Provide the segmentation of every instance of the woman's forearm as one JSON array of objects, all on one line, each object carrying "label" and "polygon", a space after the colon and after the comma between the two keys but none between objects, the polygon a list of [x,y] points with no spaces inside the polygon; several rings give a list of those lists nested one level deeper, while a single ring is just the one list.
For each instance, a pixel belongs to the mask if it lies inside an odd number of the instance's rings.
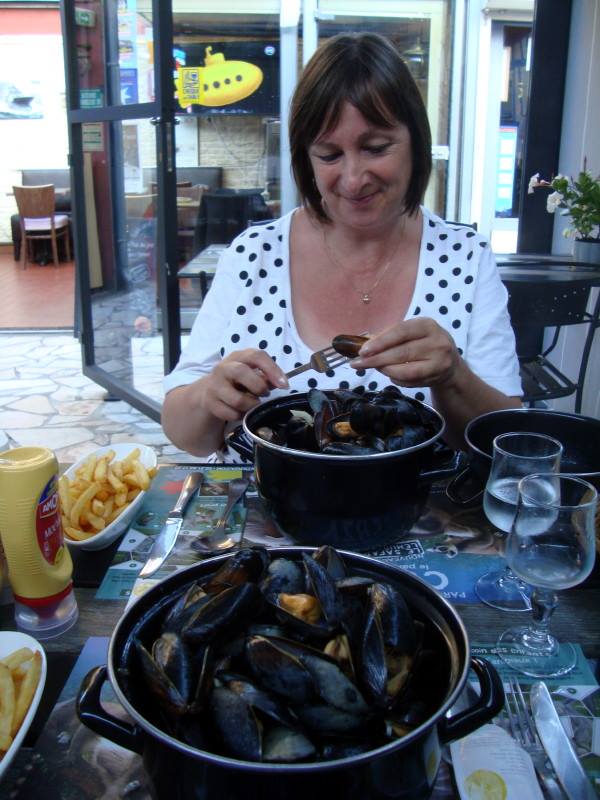
[{"label": "woman's forearm", "polygon": [[487,412],[509,408],[517,408],[522,405],[519,397],[511,397],[490,386],[473,373],[461,358],[459,365],[450,381],[440,385],[431,387],[433,404],[442,415],[446,422],[445,440],[454,448],[464,448],[464,431],[467,424],[471,419]]},{"label": "woman's forearm", "polygon": [[222,447],[225,422],[204,411],[202,402],[204,378],[193,383],[171,390],[166,396],[163,405],[161,420],[164,432],[171,441],[179,448],[197,456],[206,456]]}]

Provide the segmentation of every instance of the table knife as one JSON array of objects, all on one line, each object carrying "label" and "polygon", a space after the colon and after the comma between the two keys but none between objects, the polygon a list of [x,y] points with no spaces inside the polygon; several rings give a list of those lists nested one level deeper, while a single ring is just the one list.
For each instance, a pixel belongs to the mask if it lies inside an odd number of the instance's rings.
[{"label": "table knife", "polygon": [[545,683],[539,682],[532,685],[530,692],[530,704],[538,733],[545,750],[553,766],[559,781],[570,800],[598,800],[598,797],[579,760],[572,744],[564,729]]},{"label": "table knife", "polygon": [[183,483],[181,491],[175,505],[169,514],[160,532],[157,536],[153,544],[148,558],[139,574],[140,578],[148,578],[156,572],[171,552],[183,523],[185,511],[189,502],[203,481],[203,471],[195,471],[187,475]]}]

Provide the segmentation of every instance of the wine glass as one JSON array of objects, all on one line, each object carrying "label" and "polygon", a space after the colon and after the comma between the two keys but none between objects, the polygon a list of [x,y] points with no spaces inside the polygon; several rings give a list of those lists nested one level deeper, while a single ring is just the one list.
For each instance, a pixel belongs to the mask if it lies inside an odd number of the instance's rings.
[{"label": "wine glass", "polygon": [[509,666],[527,675],[543,678],[564,675],[576,665],[576,652],[571,644],[561,644],[549,631],[550,618],[558,603],[555,589],[566,589],[581,583],[592,571],[595,558],[595,517],[597,502],[597,492],[593,486],[580,478],[559,474],[531,474],[519,481],[517,510],[506,547],[506,558],[515,573],[534,587],[532,597],[532,619],[530,624],[510,628],[502,633],[498,640],[498,654]]},{"label": "wine glass", "polygon": [[[530,432],[508,432],[495,437],[493,444],[493,455],[491,468],[484,494],[483,507],[488,520],[498,529],[499,535],[506,535],[510,532],[516,509],[519,480],[530,473],[558,473],[563,448],[560,442],[547,435]],[[497,609],[511,611],[527,611],[531,609],[530,588],[507,566],[502,570],[489,571],[480,577],[475,585],[475,592],[482,602]]]}]

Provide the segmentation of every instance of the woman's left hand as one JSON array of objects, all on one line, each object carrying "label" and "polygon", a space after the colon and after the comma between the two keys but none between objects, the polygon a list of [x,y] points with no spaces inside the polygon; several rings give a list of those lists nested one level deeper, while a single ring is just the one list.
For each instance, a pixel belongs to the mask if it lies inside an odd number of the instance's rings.
[{"label": "woman's left hand", "polygon": [[440,386],[452,382],[462,362],[455,344],[451,336],[431,318],[420,317],[401,322],[372,337],[364,344],[359,353],[359,357],[351,362],[351,366],[358,368],[375,368],[387,376],[395,383],[405,387]]}]

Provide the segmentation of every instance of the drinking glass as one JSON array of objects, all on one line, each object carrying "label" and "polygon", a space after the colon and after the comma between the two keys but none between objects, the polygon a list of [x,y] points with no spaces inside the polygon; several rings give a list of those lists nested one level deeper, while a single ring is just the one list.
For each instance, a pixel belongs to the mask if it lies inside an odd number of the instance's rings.
[{"label": "drinking glass", "polygon": [[[504,538],[510,531],[516,510],[519,480],[530,473],[558,473],[563,448],[560,442],[547,435],[530,432],[508,432],[495,437],[493,444],[493,455],[490,473],[485,489],[483,505],[486,516]],[[475,592],[482,602],[497,609],[511,611],[527,611],[531,609],[530,588],[507,566],[502,570],[489,571],[480,577],[475,586]]]},{"label": "drinking glass", "polygon": [[510,628],[502,633],[497,642],[499,656],[514,669],[527,675],[544,678],[565,675],[576,665],[576,652],[572,645],[560,643],[549,631],[550,618],[558,603],[555,589],[567,589],[580,583],[592,572],[595,558],[595,517],[597,502],[597,493],[593,486],[580,478],[559,473],[530,475],[520,480],[518,488],[518,506],[506,547],[506,557],[509,564],[518,576],[534,587],[532,597],[532,619],[530,624]]}]

